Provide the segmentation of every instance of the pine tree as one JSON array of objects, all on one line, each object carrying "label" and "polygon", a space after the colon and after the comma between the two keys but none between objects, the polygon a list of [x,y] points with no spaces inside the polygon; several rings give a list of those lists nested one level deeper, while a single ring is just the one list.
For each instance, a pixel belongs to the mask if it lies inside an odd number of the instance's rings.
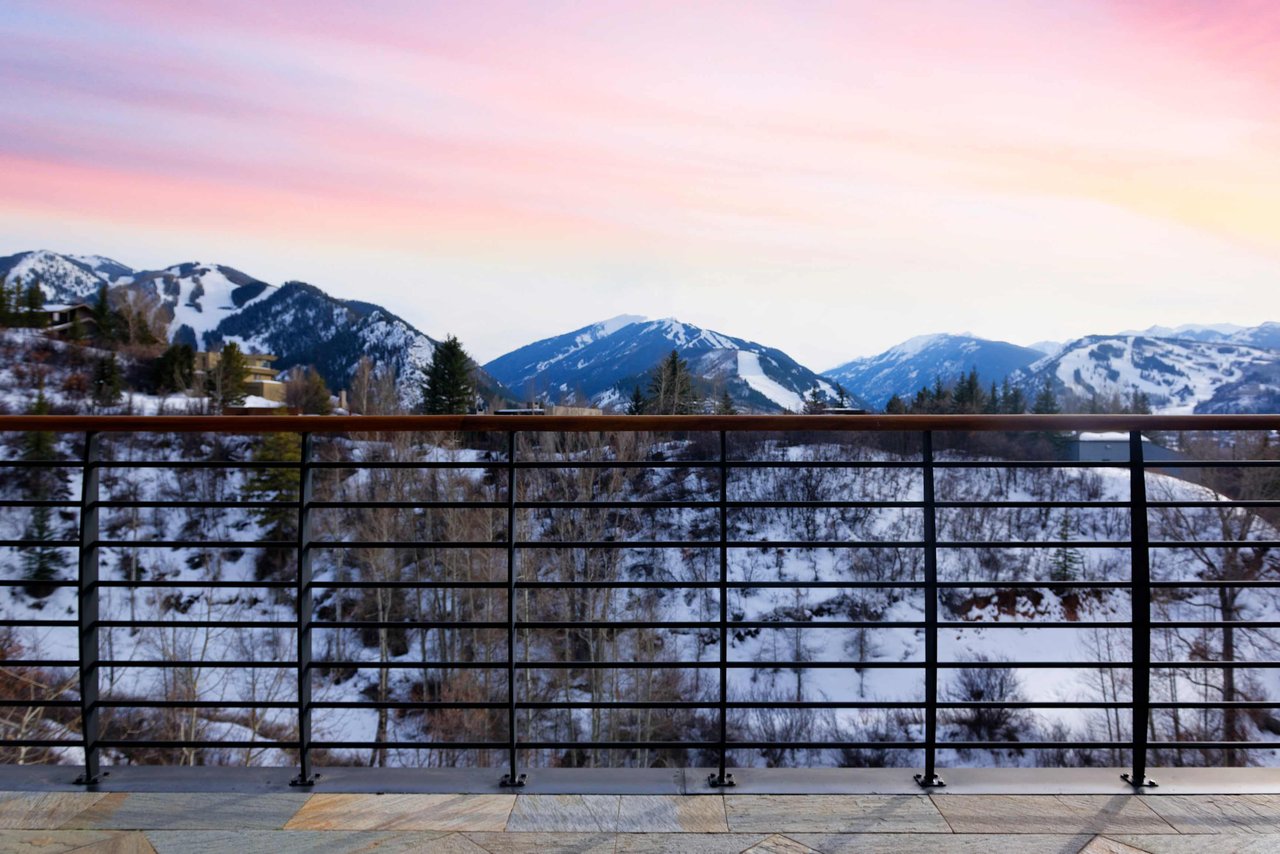
[{"label": "pine tree", "polygon": [[891,414],[895,415],[906,414],[908,410],[907,405],[899,395],[895,393],[889,399],[886,403],[884,410],[886,414]]},{"label": "pine tree", "polygon": [[6,275],[0,275],[0,326],[8,326],[12,325],[12,318],[11,314],[9,288]]},{"label": "pine tree", "polygon": [[839,382],[835,382],[834,387],[836,394],[836,403],[839,408],[846,408],[848,405],[848,392]]},{"label": "pine tree", "polygon": [[59,538],[53,526],[50,508],[42,506],[32,508],[31,518],[23,534],[23,539],[34,542],[22,547],[23,578],[28,582],[23,589],[34,598],[44,598],[57,589],[48,584],[59,579],[60,571],[67,567],[69,560],[59,547],[51,544]]},{"label": "pine tree", "polygon": [[714,414],[719,415],[737,415],[738,411],[727,389],[724,389],[717,403]]},{"label": "pine tree", "polygon": [[[296,469],[289,467],[257,467],[245,482],[244,497],[246,501],[270,503],[250,511],[261,527],[263,540],[292,541],[297,535],[297,505],[299,493],[299,475]],[[298,462],[301,458],[301,441],[294,433],[269,433],[264,436],[253,456],[255,462]],[[258,579],[263,580],[280,576],[290,564],[290,549],[266,548],[259,553],[256,566]]]},{"label": "pine tree", "polygon": [[825,397],[819,388],[815,386],[804,399],[804,414],[821,414],[827,408]]},{"label": "pine tree", "polygon": [[113,352],[97,360],[95,364],[93,376],[91,382],[93,401],[97,406],[113,406],[120,402],[123,386],[123,378],[120,366]]},{"label": "pine tree", "polygon": [[229,342],[223,346],[217,367],[213,370],[212,398],[215,405],[220,408],[243,405],[247,395],[246,386],[248,375],[248,365],[246,359],[236,342]]},{"label": "pine tree", "polygon": [[182,344],[174,344],[169,346],[161,356],[156,359],[154,367],[154,383],[160,391],[179,392],[189,389],[194,381],[194,352],[190,345]]},{"label": "pine tree", "polygon": [[314,367],[303,368],[295,367],[290,372],[285,384],[285,402],[288,407],[297,409],[306,414],[329,415],[332,411],[331,393],[323,378]]},{"label": "pine tree", "polygon": [[1032,413],[1043,415],[1060,413],[1061,409],[1054,392],[1051,378],[1046,378],[1043,387],[1037,395],[1032,408]]},{"label": "pine tree", "polygon": [[97,330],[97,335],[100,340],[107,341],[113,339],[115,330],[115,319],[111,310],[108,288],[105,283],[99,286],[96,300],[93,307],[93,315]]},{"label": "pine tree", "polygon": [[472,361],[457,338],[450,335],[434,349],[430,364],[423,370],[423,412],[430,415],[465,414],[474,407],[475,388],[472,372]]},{"label": "pine tree", "polygon": [[[33,507],[31,517],[22,538],[39,543],[21,548],[24,577],[33,584],[26,586],[28,594],[41,599],[54,589],[40,583],[57,579],[59,571],[67,565],[66,556],[56,547],[42,543],[58,539],[49,507]],[[24,478],[25,493],[31,500],[39,501],[59,499],[65,496],[66,487],[61,478],[61,470],[56,468],[34,467],[25,470],[26,474]],[[21,457],[24,461],[55,461],[57,457],[54,433],[32,430],[24,435]],[[35,402],[27,409],[27,414],[46,415],[51,414],[51,406],[40,387]]]},{"label": "pine tree", "polygon": [[696,410],[697,402],[692,387],[692,381],[687,362],[673,349],[670,355],[663,360],[656,369],[651,379],[649,393],[650,411],[662,415],[688,414]]},{"label": "pine tree", "polygon": [[639,415],[644,414],[647,408],[647,401],[639,386],[635,386],[628,404],[627,415]]},{"label": "pine tree", "polygon": [[25,326],[39,328],[45,325],[45,316],[43,310],[44,300],[42,290],[37,279],[33,277],[27,286],[24,303],[25,313]]},{"label": "pine tree", "polygon": [[[1051,580],[1064,582],[1078,580],[1083,566],[1083,559],[1078,549],[1067,547],[1056,549],[1051,560],[1050,576]],[[1061,516],[1057,537],[1060,542],[1069,542],[1073,536],[1074,528],[1068,513],[1064,510]]]}]

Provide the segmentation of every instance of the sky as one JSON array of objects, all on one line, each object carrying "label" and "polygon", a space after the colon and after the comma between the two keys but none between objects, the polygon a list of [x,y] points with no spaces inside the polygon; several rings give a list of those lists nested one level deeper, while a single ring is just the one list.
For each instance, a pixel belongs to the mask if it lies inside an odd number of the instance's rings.
[{"label": "sky", "polygon": [[964,332],[1022,343],[1160,324],[1280,321],[1280,4],[1270,0],[999,0],[611,2],[425,2],[421,0],[0,0],[0,254],[38,248],[105,255],[148,269],[191,260],[224,263],[271,282],[306,280],[338,296],[382,303],[434,337],[454,334],[482,362],[529,342],[625,313],[678,319],[780,348],[818,371],[926,332]]}]

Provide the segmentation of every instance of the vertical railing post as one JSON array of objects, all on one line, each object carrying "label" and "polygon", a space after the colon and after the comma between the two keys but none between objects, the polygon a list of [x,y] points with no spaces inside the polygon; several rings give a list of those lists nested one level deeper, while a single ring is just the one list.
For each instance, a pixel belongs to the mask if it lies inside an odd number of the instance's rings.
[{"label": "vertical railing post", "polygon": [[924,788],[944,787],[945,783],[936,773],[938,666],[938,579],[935,477],[932,431],[922,432],[923,515],[924,570],[924,614],[926,626],[924,632],[925,722],[924,773],[913,776],[918,785]]},{"label": "vertical railing post", "polygon": [[517,433],[513,430],[508,433],[507,452],[507,604],[507,678],[508,700],[508,771],[499,783],[503,787],[524,787],[527,781],[527,774],[520,772],[518,764],[516,641],[517,550],[516,545],[516,459]]},{"label": "vertical railing post", "polygon": [[736,784],[733,775],[726,772],[727,737],[728,655],[728,560],[727,483],[729,473],[726,430],[719,431],[719,476],[718,507],[719,551],[719,610],[718,629],[719,633],[718,734],[717,742],[718,764],[716,773],[709,776],[709,785],[715,788],[731,787]]},{"label": "vertical railing post", "polygon": [[1140,430],[1131,430],[1129,438],[1130,504],[1131,518],[1131,580],[1130,584],[1131,606],[1132,720],[1131,728],[1132,772],[1121,776],[1136,789],[1157,786],[1146,775],[1150,706],[1151,637],[1150,616],[1151,603],[1149,530],[1143,440]]},{"label": "vertical railing post", "polygon": [[290,786],[307,787],[314,785],[315,779],[311,765],[312,719],[312,622],[313,608],[312,523],[311,506],[314,492],[312,459],[313,441],[311,433],[302,433],[298,473],[299,477],[298,492],[296,553],[297,585],[296,589],[297,647],[297,702],[299,775],[291,781]]},{"label": "vertical railing post", "polygon": [[83,774],[74,781],[85,786],[99,783],[100,769],[99,740],[100,736],[99,701],[99,625],[100,607],[99,584],[99,481],[100,437],[96,432],[88,432],[85,437],[83,461],[78,550],[78,658],[82,732],[85,764]]}]

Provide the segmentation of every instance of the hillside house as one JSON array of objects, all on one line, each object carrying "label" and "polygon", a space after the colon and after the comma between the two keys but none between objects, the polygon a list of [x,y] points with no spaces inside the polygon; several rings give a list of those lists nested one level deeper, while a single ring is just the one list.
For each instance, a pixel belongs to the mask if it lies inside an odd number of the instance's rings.
[{"label": "hillside house", "polygon": [[[270,401],[283,402],[285,398],[284,384],[276,379],[277,370],[271,365],[279,358],[275,355],[246,353],[245,358],[248,369],[248,375],[245,385],[246,392],[250,395],[261,397]],[[198,374],[206,374],[217,367],[220,362],[221,353],[201,351],[195,354],[195,369]]]}]

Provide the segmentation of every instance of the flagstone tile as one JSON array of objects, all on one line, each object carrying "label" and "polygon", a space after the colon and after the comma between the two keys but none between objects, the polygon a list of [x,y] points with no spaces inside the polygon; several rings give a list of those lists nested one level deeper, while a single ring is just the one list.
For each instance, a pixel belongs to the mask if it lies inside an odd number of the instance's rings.
[{"label": "flagstone tile", "polygon": [[134,832],[37,830],[21,830],[17,831],[0,831],[0,851],[15,854],[30,852],[34,854],[65,854],[69,852],[92,852],[96,854],[154,854],[154,850],[143,834]]},{"label": "flagstone tile", "polygon": [[519,795],[506,828],[510,832],[611,832],[615,830],[618,822],[620,795]]},{"label": "flagstone tile", "polygon": [[1280,834],[1280,795],[1243,795],[1151,796],[1143,799],[1147,806],[1181,832],[1190,834],[1213,833],[1255,833]]},{"label": "flagstone tile", "polygon": [[1018,854],[1076,854],[1091,840],[1088,834],[1067,835],[1005,834],[934,834],[924,838],[919,834],[880,833],[828,834],[788,833],[787,837],[825,854],[896,854],[902,852],[918,850],[936,854],[1004,854],[1009,851]]},{"label": "flagstone tile", "polygon": [[485,849],[456,832],[391,832],[375,831],[353,832],[331,831],[153,831],[146,834],[159,854],[283,854],[396,854],[487,854]]},{"label": "flagstone tile", "polygon": [[1280,850],[1280,834],[1231,834],[1135,835],[1112,835],[1116,840],[1151,854],[1200,854],[1205,851],[1214,854],[1274,854]]},{"label": "flagstone tile", "polygon": [[612,833],[560,833],[526,832],[478,833],[466,833],[465,836],[490,854],[566,854],[614,854],[616,846],[616,835]]},{"label": "flagstone tile", "polygon": [[1148,807],[1145,799],[1129,795],[1076,795],[1024,796],[976,795],[937,795],[932,799],[955,833],[1024,834],[1053,834],[1176,833],[1175,829]]},{"label": "flagstone tile", "polygon": [[261,830],[280,829],[311,797],[305,793],[266,793],[112,793],[62,824],[65,829],[95,829],[184,830],[218,829],[233,827],[244,830]]},{"label": "flagstone tile", "polygon": [[622,796],[616,828],[620,832],[636,833],[667,832],[726,833],[728,828],[723,797],[718,795],[656,795],[652,796]]},{"label": "flagstone tile", "polygon": [[56,792],[35,793],[16,792],[1,792],[0,797],[0,829],[54,829],[103,799],[106,795],[99,793],[77,792],[66,793]]},{"label": "flagstone tile", "polygon": [[755,831],[767,833],[817,832],[950,833],[951,829],[927,796],[797,795],[726,795],[724,799],[729,829],[733,831]]},{"label": "flagstone tile", "polygon": [[457,831],[502,831],[506,826],[517,796],[508,794],[475,795],[427,794],[316,794],[285,824],[286,830],[434,830]]},{"label": "flagstone tile", "polygon": [[687,854],[692,851],[701,854],[738,854],[763,841],[767,836],[760,834],[736,833],[619,833],[617,837],[616,854]]}]

